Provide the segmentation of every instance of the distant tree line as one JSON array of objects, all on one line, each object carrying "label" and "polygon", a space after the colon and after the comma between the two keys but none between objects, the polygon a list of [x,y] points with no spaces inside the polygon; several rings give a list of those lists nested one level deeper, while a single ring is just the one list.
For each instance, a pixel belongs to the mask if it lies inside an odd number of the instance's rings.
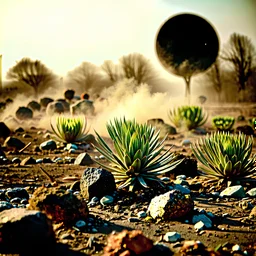
[{"label": "distant tree line", "polygon": [[[228,85],[236,86],[234,97],[238,97],[242,101],[256,101],[256,55],[255,48],[251,40],[246,36],[234,33],[230,37],[226,45],[223,46],[216,61],[203,75],[205,84],[212,87],[216,92],[218,101],[228,101],[227,97]],[[100,94],[104,89],[125,78],[133,79],[136,84],[146,83],[157,87],[157,83],[158,75],[149,60],[141,54],[137,53],[133,53],[121,57],[116,65],[112,60],[107,60],[100,66],[85,61],[69,72],[66,77],[68,87],[73,89],[79,93],[87,92],[93,94]],[[7,78],[14,83],[16,87],[20,87],[29,86],[34,92],[35,97],[51,87],[55,87],[60,86],[60,78],[55,74],[39,60],[33,60],[29,58],[23,58],[10,68],[7,74]]]}]

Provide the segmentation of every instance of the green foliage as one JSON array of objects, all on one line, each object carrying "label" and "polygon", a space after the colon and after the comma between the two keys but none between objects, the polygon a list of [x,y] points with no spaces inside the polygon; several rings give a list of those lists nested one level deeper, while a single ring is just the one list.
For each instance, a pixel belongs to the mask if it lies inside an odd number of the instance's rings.
[{"label": "green foliage", "polygon": [[231,131],[235,122],[235,118],[233,117],[227,116],[223,117],[225,116],[217,116],[212,118],[212,123],[214,127],[215,128],[219,131]]},{"label": "green foliage", "polygon": [[249,124],[255,131],[256,129],[256,117],[252,118],[250,118],[249,120]]},{"label": "green foliage", "polygon": [[238,134],[230,134],[227,132],[215,132],[214,134],[208,135],[204,138],[202,138],[195,143],[191,145],[192,151],[196,157],[202,164],[201,168],[199,168],[202,174],[211,177],[215,179],[222,179],[226,181],[240,180],[244,178],[248,177],[254,174],[256,168],[255,163],[256,159],[256,155],[254,155],[250,158],[252,152],[253,138],[251,137],[246,138],[246,135],[242,133]]},{"label": "green foliage", "polygon": [[62,142],[69,143],[79,142],[86,141],[89,136],[91,135],[88,135],[88,130],[86,130],[87,124],[87,122],[84,116],[80,116],[68,117],[66,116],[60,115],[53,118],[51,120],[51,127],[56,139]]},{"label": "green foliage", "polygon": [[191,130],[203,125],[207,120],[208,116],[204,113],[202,107],[198,106],[181,106],[176,109],[170,110],[169,113],[169,118],[172,123],[178,128],[182,127],[183,125],[189,130]]},{"label": "green foliage", "polygon": [[101,162],[97,163],[113,173],[116,183],[121,183],[118,189],[121,189],[129,186],[130,191],[134,190],[139,185],[147,188],[152,181],[162,184],[158,176],[174,169],[182,160],[177,160],[173,153],[169,153],[170,149],[161,154],[164,146],[163,144],[166,138],[160,141],[159,138],[159,131],[156,132],[156,128],[145,124],[138,124],[135,120],[129,121],[125,119],[114,119],[114,122],[107,123],[107,130],[114,144],[115,152],[111,149],[100,135],[96,131],[98,146],[95,148],[112,164],[108,165]]}]

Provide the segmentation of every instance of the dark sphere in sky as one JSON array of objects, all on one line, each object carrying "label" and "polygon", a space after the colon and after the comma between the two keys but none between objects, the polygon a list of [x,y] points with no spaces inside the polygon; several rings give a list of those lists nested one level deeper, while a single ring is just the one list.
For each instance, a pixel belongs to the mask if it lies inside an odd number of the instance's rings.
[{"label": "dark sphere in sky", "polygon": [[205,19],[193,14],[188,14],[180,14],[170,18],[161,27],[156,38],[156,51],[161,64],[170,72],[183,77],[191,77],[191,76],[204,71],[210,67],[215,61],[218,55],[219,49],[219,42],[218,37],[212,25],[205,20]]}]

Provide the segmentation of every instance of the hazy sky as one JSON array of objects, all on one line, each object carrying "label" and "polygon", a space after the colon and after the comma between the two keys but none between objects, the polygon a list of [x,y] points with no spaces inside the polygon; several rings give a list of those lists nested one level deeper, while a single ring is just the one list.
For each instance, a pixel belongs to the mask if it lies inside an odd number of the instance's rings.
[{"label": "hazy sky", "polygon": [[188,12],[197,14],[207,19],[216,29],[222,45],[234,31],[249,36],[256,45],[256,0],[0,0],[0,52],[3,56],[3,79],[7,70],[23,57],[29,57],[33,59],[39,59],[56,73],[60,75],[64,75],[82,62],[87,61],[100,65],[105,60],[110,59],[115,61],[123,55],[134,52],[139,52],[151,59],[154,63],[158,63],[155,54],[154,43],[156,34],[161,24],[172,15]]}]

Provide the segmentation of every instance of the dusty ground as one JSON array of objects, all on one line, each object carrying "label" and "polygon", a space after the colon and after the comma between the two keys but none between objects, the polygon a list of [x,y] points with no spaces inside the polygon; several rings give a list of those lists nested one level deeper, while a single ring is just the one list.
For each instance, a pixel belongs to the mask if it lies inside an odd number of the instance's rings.
[{"label": "dusty ground", "polygon": [[[208,246],[214,248],[218,245],[227,242],[241,245],[243,249],[248,249],[254,245],[256,248],[256,223],[245,223],[243,222],[249,214],[251,210],[244,210],[238,206],[238,200],[227,200],[225,199],[209,201],[207,197],[200,197],[198,191],[193,191],[192,195],[195,202],[196,207],[204,209],[220,216],[224,213],[228,214],[227,218],[219,218],[212,229],[204,231],[200,233],[196,233],[192,224],[186,224],[185,220],[177,221],[166,221],[158,223],[150,222],[146,222],[132,223],[128,222],[129,210],[129,206],[123,207],[121,212],[114,212],[113,207],[107,207],[103,209],[100,207],[94,207],[89,210],[91,214],[109,225],[98,227],[98,233],[81,232],[73,229],[68,229],[55,225],[57,239],[58,241],[59,255],[101,255],[106,242],[107,235],[114,231],[120,231],[124,229],[141,229],[145,235],[155,241],[162,241],[163,235],[169,231],[176,231],[180,233],[183,240],[199,240]],[[29,186],[34,187],[49,183],[49,179],[45,175],[40,169],[39,166],[43,167],[59,184],[63,184],[68,187],[73,181],[66,182],[62,179],[69,176],[75,177],[79,180],[86,166],[75,166],[71,164],[45,164],[26,166],[16,166],[12,164],[7,166],[0,166],[0,188],[13,187],[20,186],[24,187]],[[33,148],[46,140],[42,135],[37,134],[40,129],[33,128],[22,132],[15,133],[14,136],[26,143],[33,142],[24,152],[20,153],[4,152],[7,154],[7,158],[11,159],[17,156],[22,160],[30,155],[36,159],[44,157],[48,157],[52,159],[59,156],[63,157],[69,154],[60,149],[53,152],[44,152],[34,153]],[[179,145],[186,135],[188,135],[192,141],[198,139],[201,135],[179,134],[169,137],[166,142],[166,146],[173,145],[173,151],[181,152],[189,155],[191,152],[188,147],[184,148]],[[61,235],[69,233],[73,235],[73,240],[64,240],[60,239]],[[100,153],[90,149],[88,152],[92,158]],[[256,187],[256,182],[251,183],[246,186]],[[69,156],[75,157],[81,152],[77,152]],[[144,207],[141,203],[135,207]],[[172,248],[172,244],[164,243]],[[202,178],[197,177],[198,181],[202,181]],[[256,145],[252,151],[256,152]],[[179,247],[173,249],[178,251]],[[90,166],[97,166],[96,163]],[[253,203],[256,205],[256,198]]]}]

